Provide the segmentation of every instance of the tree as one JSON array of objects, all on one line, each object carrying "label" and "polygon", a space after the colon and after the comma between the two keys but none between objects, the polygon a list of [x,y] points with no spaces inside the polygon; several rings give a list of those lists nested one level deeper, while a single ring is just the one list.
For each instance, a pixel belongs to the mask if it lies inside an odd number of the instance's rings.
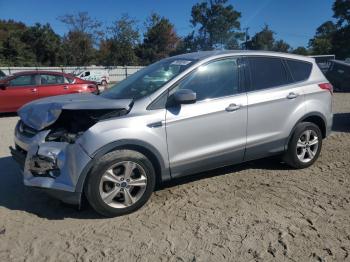
[{"label": "tree", "polygon": [[318,28],[317,28],[315,36],[309,42],[309,46],[312,50],[312,54],[335,54],[338,59],[344,59],[350,57],[350,0],[335,0],[333,6],[334,16],[337,20],[336,25],[332,21],[328,21],[324,23]]},{"label": "tree", "polygon": [[74,66],[86,66],[91,64],[95,62],[95,59],[97,50],[94,48],[93,41],[88,35],[81,32],[75,31],[71,31],[63,37],[63,54],[64,64]]},{"label": "tree", "polygon": [[78,32],[83,33],[88,35],[95,40],[96,40],[103,36],[103,32],[101,30],[102,23],[99,21],[90,17],[88,13],[89,12],[80,12],[76,14],[68,14],[58,17],[58,20],[67,25],[67,26],[71,32]]},{"label": "tree", "polygon": [[291,48],[289,44],[282,40],[280,40],[276,41],[273,45],[273,46],[272,50],[278,52],[285,52],[285,53],[289,52]]},{"label": "tree", "polygon": [[[241,13],[235,10],[231,4],[227,4],[228,0],[207,0],[207,1],[195,4],[192,8],[191,15],[191,23],[195,30],[196,37],[191,40],[198,46],[198,49],[205,50],[210,50],[218,48],[238,48],[238,40],[243,39],[243,35],[240,31],[240,24],[239,20],[241,17]],[[188,38],[187,41],[191,39]]]},{"label": "tree", "polygon": [[312,54],[316,55],[327,54],[331,54],[333,51],[332,38],[337,29],[335,24],[331,21],[327,21],[317,28],[315,36],[309,42],[309,46],[312,50]]},{"label": "tree", "polygon": [[27,62],[31,63],[35,63],[35,59],[33,54],[28,48],[25,43],[22,42],[21,39],[23,32],[27,29],[26,25],[20,22],[16,22],[12,20],[0,20],[0,65],[5,66],[20,66],[27,65]]},{"label": "tree", "polygon": [[254,35],[251,40],[247,42],[247,47],[248,49],[257,50],[272,50],[274,46],[274,40],[275,42],[274,35],[275,33],[271,30],[270,29],[268,25],[265,25],[262,30]]},{"label": "tree", "polygon": [[101,41],[100,48],[100,60],[103,64],[114,65],[133,65],[137,63],[138,59],[135,52],[135,49],[138,44],[140,40],[139,30],[136,27],[137,22],[126,14],[124,14],[120,19],[115,21],[112,26],[108,28],[111,36],[105,40]]},{"label": "tree", "polygon": [[304,47],[300,46],[298,47],[292,51],[293,54],[304,55],[302,56],[307,56],[309,55],[309,51]]},{"label": "tree", "polygon": [[180,39],[177,35],[175,31],[174,26],[166,17],[162,17],[155,13],[152,13],[150,17],[146,23],[146,27],[147,31],[144,35],[144,39],[142,44],[138,48],[137,52],[143,64],[148,64],[156,61],[163,58],[167,57],[175,51]]},{"label": "tree", "polygon": [[335,0],[334,4],[333,5],[334,17],[338,19],[338,26],[342,26],[345,22],[348,26],[350,23],[350,1],[348,0]]},{"label": "tree", "polygon": [[90,17],[87,12],[80,12],[75,15],[71,14],[67,14],[58,18],[62,23],[66,24],[70,31],[64,36],[63,41],[63,45],[65,52],[65,56],[64,58],[67,63],[71,65],[88,65],[95,62],[95,57],[97,52],[96,48],[99,40],[103,36],[103,32],[100,30],[102,23]]},{"label": "tree", "polygon": [[350,0],[335,0],[333,7],[334,15],[335,18],[338,19],[337,24],[338,30],[333,34],[332,39],[333,51],[337,57],[344,59],[350,57]]},{"label": "tree", "polygon": [[60,36],[55,33],[49,24],[42,25],[38,23],[24,31],[21,37],[22,42],[26,44],[29,49],[35,54],[36,64],[53,66],[59,63],[62,57],[62,51],[61,40]]}]

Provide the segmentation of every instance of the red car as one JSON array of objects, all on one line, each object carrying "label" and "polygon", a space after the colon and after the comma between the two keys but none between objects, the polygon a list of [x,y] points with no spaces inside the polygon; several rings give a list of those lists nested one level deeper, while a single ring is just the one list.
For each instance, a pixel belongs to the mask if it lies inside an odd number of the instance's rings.
[{"label": "red car", "polygon": [[92,93],[98,93],[98,88],[95,82],[83,80],[72,75],[58,72],[42,71],[27,71],[25,72],[20,72],[4,78],[0,80],[0,112],[15,112],[23,105],[33,100],[45,97],[59,95],[85,92]]}]

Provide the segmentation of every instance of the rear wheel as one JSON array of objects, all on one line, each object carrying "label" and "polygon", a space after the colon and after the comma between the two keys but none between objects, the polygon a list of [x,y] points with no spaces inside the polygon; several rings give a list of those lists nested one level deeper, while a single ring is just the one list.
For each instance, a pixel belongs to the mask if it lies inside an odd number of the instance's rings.
[{"label": "rear wheel", "polygon": [[308,122],[301,122],[296,128],[293,134],[289,143],[288,148],[284,156],[284,161],[289,165],[294,168],[298,168],[299,169],[308,167],[312,165],[317,159],[320,153],[322,146],[322,134],[318,126],[312,123]]},{"label": "rear wheel", "polygon": [[110,217],[118,216],[127,214],[137,210],[145,204],[153,192],[155,185],[155,173],[151,162],[142,154],[138,152],[130,150],[118,150],[104,155],[93,168],[89,175],[86,185],[85,190],[86,197],[93,208],[99,213],[105,216]]}]

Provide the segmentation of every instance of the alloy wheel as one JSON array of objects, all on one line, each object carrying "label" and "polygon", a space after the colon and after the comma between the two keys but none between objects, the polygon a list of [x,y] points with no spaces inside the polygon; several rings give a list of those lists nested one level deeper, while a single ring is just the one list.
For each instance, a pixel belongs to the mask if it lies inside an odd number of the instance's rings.
[{"label": "alloy wheel", "polygon": [[99,187],[100,195],[103,201],[108,205],[114,208],[125,208],[131,206],[139,200],[145,192],[147,184],[147,178],[146,173],[142,166],[132,161],[124,161],[113,165],[103,174],[101,178]]},{"label": "alloy wheel", "polygon": [[318,149],[319,142],[318,137],[315,131],[313,130],[305,130],[300,136],[297,142],[296,150],[297,156],[300,161],[304,163],[307,163],[313,160],[317,153]]}]

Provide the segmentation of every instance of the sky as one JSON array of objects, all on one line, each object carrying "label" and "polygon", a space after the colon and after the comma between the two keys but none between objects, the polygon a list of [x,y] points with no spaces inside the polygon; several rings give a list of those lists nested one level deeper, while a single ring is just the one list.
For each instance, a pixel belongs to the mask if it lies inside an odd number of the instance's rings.
[{"label": "sky", "polygon": [[[37,22],[42,23],[50,23],[53,28],[58,34],[62,35],[67,32],[66,26],[56,19],[58,17],[67,14],[72,14],[80,12],[88,12],[92,17],[101,21],[107,26],[120,17],[122,14],[127,13],[133,18],[139,21],[139,26],[141,33],[144,28],[143,23],[152,12],[156,12],[163,16],[167,17],[175,26],[177,32],[180,36],[184,36],[192,31],[190,21],[191,7],[196,3],[201,1],[191,0],[87,0],[61,0],[57,1],[49,0],[0,0],[0,19],[13,19],[17,21],[22,21],[28,25],[32,25]],[[303,46],[307,46],[309,39],[313,37],[317,27],[327,20],[332,20],[333,13],[331,8],[334,0],[229,0],[236,10],[242,13],[241,21],[241,28],[249,27],[249,35],[253,35],[260,30],[267,23],[276,34],[274,38],[286,40],[292,47]]]}]

